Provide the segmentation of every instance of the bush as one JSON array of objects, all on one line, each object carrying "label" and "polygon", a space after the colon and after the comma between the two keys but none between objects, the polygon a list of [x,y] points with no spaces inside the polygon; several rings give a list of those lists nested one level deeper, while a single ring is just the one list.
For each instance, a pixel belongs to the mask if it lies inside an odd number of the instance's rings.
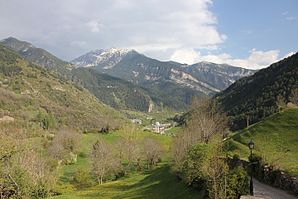
[{"label": "bush", "polygon": [[77,186],[81,188],[83,187],[87,187],[92,185],[92,182],[91,177],[89,173],[89,172],[84,169],[81,168],[79,169],[74,173],[73,178],[73,183]]},{"label": "bush", "polygon": [[210,148],[207,144],[197,144],[189,150],[185,161],[183,165],[182,172],[182,179],[188,183],[186,184],[198,186],[204,184],[206,180],[206,175],[204,171],[204,168],[207,163],[208,157],[208,155]]},{"label": "bush", "polygon": [[227,181],[227,186],[228,184],[227,191],[227,198],[238,198],[242,195],[244,195],[248,194],[249,190],[249,186],[246,172],[243,167],[240,167],[240,166],[233,169],[228,172]]}]

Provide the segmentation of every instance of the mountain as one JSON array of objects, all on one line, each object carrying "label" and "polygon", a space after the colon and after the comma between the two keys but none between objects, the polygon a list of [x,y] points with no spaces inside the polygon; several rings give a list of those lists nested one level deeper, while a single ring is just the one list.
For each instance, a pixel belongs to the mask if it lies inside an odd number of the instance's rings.
[{"label": "mountain", "polygon": [[225,88],[238,79],[244,76],[251,75],[254,71],[249,70],[226,65],[221,65],[205,62],[192,65],[185,65],[175,62],[162,62],[145,56],[133,50],[112,48],[105,50],[98,50],[92,51],[72,61],[72,64],[64,61],[51,54],[45,50],[34,46],[30,43],[10,37],[1,41],[0,43],[19,54],[27,60],[48,70],[53,71],[62,79],[70,80],[81,86],[86,88],[100,100],[106,104],[118,109],[128,109],[140,111],[157,110],[162,110],[164,107],[177,110],[185,109],[194,96],[211,96]]},{"label": "mountain", "polygon": [[47,126],[54,122],[56,127],[67,126],[74,128],[86,129],[90,129],[94,128],[98,129],[108,124],[111,126],[117,126],[124,121],[123,116],[115,110],[98,101],[90,92],[83,88],[75,85],[52,72],[29,62],[14,52],[0,44],[0,119],[11,118],[14,122],[22,125],[31,126],[37,122],[40,122]]},{"label": "mountain", "polygon": [[47,51],[43,49],[35,47],[34,45],[25,41],[22,41],[12,37],[10,37],[1,41],[0,44],[1,44],[14,51],[21,55],[24,58],[35,64],[43,67],[47,69],[50,69],[56,71],[60,74],[64,75],[69,73],[69,71],[73,68],[72,64],[69,63],[58,58]]},{"label": "mountain", "polygon": [[127,81],[105,74],[100,73],[90,68],[78,68],[73,70],[72,71],[72,80],[73,82],[82,86],[87,89],[97,97],[101,101],[117,109],[127,109],[140,111],[147,112],[151,112],[153,107],[153,103],[148,93],[143,89]]},{"label": "mountain", "polygon": [[81,69],[75,69],[72,64],[60,59],[43,49],[35,47],[30,42],[21,41],[15,38],[10,37],[1,41],[0,44],[2,44],[8,48],[16,52],[25,59],[48,70],[57,72],[55,74],[66,80],[70,80],[77,84],[86,88],[100,100],[104,103],[117,109],[129,109],[141,111],[147,111],[151,110],[153,105],[151,100],[144,90],[136,86],[131,83],[121,79],[110,76],[106,74],[101,74],[94,70],[79,68]]},{"label": "mountain", "polygon": [[[111,48],[113,49],[99,50],[92,51],[73,60],[72,63],[78,67],[88,67],[93,68],[99,72],[104,73],[127,80],[148,90],[151,94],[167,101],[167,98],[175,95],[175,102],[185,107],[191,100],[195,96],[211,96],[226,88],[238,79],[242,77],[252,75],[255,71],[227,65],[222,65],[205,62],[192,65],[186,65],[171,61],[165,62],[159,61],[148,57],[133,50],[121,49]],[[166,101],[166,105],[172,106],[174,104]]]},{"label": "mountain", "polygon": [[79,57],[73,61],[77,67],[87,67],[100,66],[104,68],[105,69],[109,69],[118,63],[128,54],[133,52],[127,49],[123,49],[111,48],[112,49],[104,50],[96,50]]},{"label": "mountain", "polygon": [[203,61],[185,68],[186,71],[191,74],[196,78],[208,83],[218,90],[224,90],[237,80],[243,77],[249,76],[255,73],[257,71],[242,68],[229,65],[225,64],[217,64]]},{"label": "mountain", "polygon": [[219,102],[230,118],[232,129],[240,129],[246,126],[246,122],[255,123],[268,116],[276,112],[281,108],[285,106],[290,102],[297,104],[298,100],[298,52],[290,57],[273,64],[269,67],[261,70],[251,76],[243,78],[237,81],[228,88],[215,97]]}]

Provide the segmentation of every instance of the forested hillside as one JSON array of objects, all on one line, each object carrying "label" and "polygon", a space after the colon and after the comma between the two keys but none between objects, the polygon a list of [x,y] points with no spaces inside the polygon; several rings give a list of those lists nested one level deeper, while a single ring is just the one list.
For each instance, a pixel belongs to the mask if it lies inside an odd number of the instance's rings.
[{"label": "forested hillside", "polygon": [[298,52],[290,57],[273,64],[269,67],[261,70],[249,77],[245,77],[237,81],[227,89],[220,93],[215,97],[226,112],[230,118],[231,125],[232,129],[239,129],[245,127],[249,123],[251,124],[257,122],[266,117],[276,112],[281,108],[285,106],[289,103],[297,104],[298,92]]},{"label": "forested hillside", "polygon": [[[64,125],[81,128],[98,128],[104,126],[108,123],[116,126],[121,119],[121,115],[116,111],[100,102],[85,89],[81,87],[77,87],[63,79],[59,79],[56,75],[40,67],[30,63],[5,47],[0,46],[0,109],[1,117],[6,116],[14,118],[16,122],[31,122],[40,121],[42,123],[50,123],[56,127]],[[46,124],[48,129],[49,124]]]},{"label": "forested hillside", "polygon": [[12,37],[9,37],[9,38],[2,40],[0,43],[6,47],[16,52],[24,58],[29,61],[44,68],[53,70],[54,71],[63,76],[68,74],[73,67],[70,63],[67,62],[62,60],[45,50],[41,48],[38,48],[33,45],[32,44],[25,41],[22,41]]},{"label": "forested hillside", "polygon": [[102,74],[92,69],[80,68],[72,70],[72,81],[76,84],[80,85],[87,89],[97,97],[100,101],[117,109],[121,109],[123,110],[127,109],[146,112],[150,112],[153,107],[153,103],[150,97],[146,91],[135,85],[131,83],[121,79],[107,75],[108,74]]}]

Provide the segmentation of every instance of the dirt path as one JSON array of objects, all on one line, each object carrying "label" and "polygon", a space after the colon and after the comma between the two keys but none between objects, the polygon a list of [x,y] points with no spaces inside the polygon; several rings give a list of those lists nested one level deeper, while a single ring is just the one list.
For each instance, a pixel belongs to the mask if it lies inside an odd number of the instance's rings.
[{"label": "dirt path", "polygon": [[294,196],[289,194],[282,190],[266,185],[260,182],[255,179],[253,180],[254,186],[254,196],[266,199],[296,199],[298,198]]}]

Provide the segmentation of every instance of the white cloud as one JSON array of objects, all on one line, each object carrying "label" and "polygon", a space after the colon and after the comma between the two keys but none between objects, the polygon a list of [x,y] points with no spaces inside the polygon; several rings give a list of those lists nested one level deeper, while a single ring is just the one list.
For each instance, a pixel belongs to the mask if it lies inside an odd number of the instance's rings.
[{"label": "white cloud", "polygon": [[192,49],[177,49],[172,55],[170,59],[174,61],[182,63],[191,64],[195,63],[199,58],[199,53]]},{"label": "white cloud", "polygon": [[86,25],[90,30],[90,31],[94,33],[98,33],[101,29],[101,28],[103,25],[98,22],[99,21],[93,20],[88,22],[87,21]]},{"label": "white cloud", "polygon": [[[253,68],[259,68],[267,66],[280,58],[278,50],[263,51],[252,49],[247,58],[237,59],[228,54],[212,54],[220,45],[227,40],[227,35],[218,31],[216,16],[208,9],[214,0],[149,0],[145,1],[135,0],[55,0],[48,1],[32,0],[10,0],[1,2],[0,11],[0,39],[10,36],[14,36],[31,42],[38,46],[46,49],[67,60],[74,58],[92,49],[116,47],[132,48],[158,59],[165,60],[170,59],[184,63],[192,63],[203,60],[219,63],[226,63],[239,66]],[[210,55],[201,55],[197,50],[210,50]],[[290,17],[288,12],[284,12],[282,17]],[[251,34],[252,30],[245,30],[247,34]],[[295,20],[291,18],[287,20]]]},{"label": "white cloud", "polygon": [[285,56],[281,57],[279,52],[281,51],[277,50],[262,51],[260,50],[253,49],[249,51],[249,56],[245,58],[242,59],[238,59],[234,58],[230,55],[225,53],[221,54],[214,55],[214,54],[199,56],[198,60],[196,61],[207,61],[222,64],[224,63],[236,66],[252,69],[260,69],[266,67],[267,67],[271,64],[277,61],[293,54],[293,52],[290,53]]},{"label": "white cloud", "polygon": [[[66,59],[70,59],[89,50],[98,48],[121,47],[127,48],[132,47],[150,56],[159,54],[168,55],[168,57],[160,57],[163,59],[169,59],[171,54],[180,49],[214,49],[226,40],[226,36],[217,30],[217,20],[213,13],[208,9],[213,0],[150,0],[146,1],[134,0],[53,0],[49,1],[31,0],[10,0],[1,2],[0,13],[0,22],[1,26],[0,37],[15,36],[33,43],[49,50]],[[77,49],[73,48],[73,41],[82,41],[87,42],[83,45],[78,45]]]}]

